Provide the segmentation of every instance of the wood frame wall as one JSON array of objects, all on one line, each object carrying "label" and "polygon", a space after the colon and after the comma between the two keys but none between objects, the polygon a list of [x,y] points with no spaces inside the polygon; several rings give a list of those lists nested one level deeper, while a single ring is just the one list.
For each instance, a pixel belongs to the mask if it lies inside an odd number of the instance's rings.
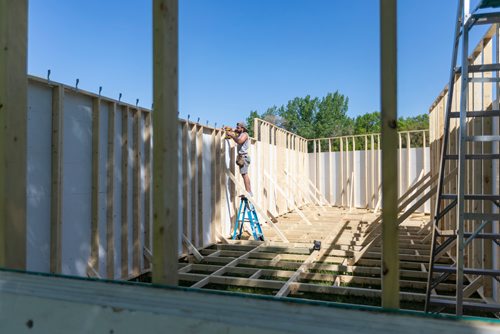
[{"label": "wood frame wall", "polygon": [[[466,165],[466,193],[485,194],[498,194],[499,166],[498,161],[488,160],[467,160]],[[430,127],[431,169],[433,173],[439,173],[439,169],[444,127],[446,106],[448,95],[448,87],[445,87],[438,96],[429,109]],[[484,82],[476,82],[469,84],[469,101],[468,110],[475,111],[481,111],[498,110],[500,84],[487,81],[491,73],[474,73],[473,77],[486,79]],[[475,239],[464,249],[464,267],[477,268],[500,268],[500,259],[497,255],[500,247],[490,240]],[[470,64],[475,65],[498,63],[500,59],[500,31],[498,25],[492,25],[481,39],[472,52],[469,57]],[[467,135],[494,135],[499,133],[500,117],[483,118],[468,118]],[[485,277],[475,288],[485,300],[500,295],[500,285],[491,278]],[[448,155],[458,155],[458,140],[459,122],[458,118],[451,118],[450,123],[450,133],[448,149]],[[471,154],[490,154],[499,152],[498,143],[468,143],[467,151]],[[498,209],[488,203],[481,201],[465,201],[465,212],[477,212],[498,214]],[[456,75],[455,80],[451,111],[460,111],[461,75]],[[456,211],[452,210],[441,219],[439,229],[452,230],[456,228]],[[457,194],[458,177],[452,177],[444,187],[443,194]],[[448,160],[446,165],[445,175],[449,175],[456,170],[458,165],[456,160]],[[473,232],[481,222],[475,221],[465,221],[465,232]],[[491,223],[484,228],[484,233],[498,233],[498,223]],[[449,247],[448,252],[452,257],[457,256],[455,247]],[[434,212],[436,200],[434,196],[431,202],[431,212]],[[469,275],[468,280],[476,283],[474,275]],[[441,206],[449,203],[446,199]]]},{"label": "wood frame wall", "polygon": [[[314,183],[310,185],[311,191],[315,195],[319,203],[326,203],[337,206],[352,208],[356,207],[357,189],[362,186],[364,193],[364,204],[360,207],[378,211],[381,205],[381,175],[382,171],[381,142],[381,133],[373,133],[325,138],[311,139],[313,151],[308,154],[314,156],[314,166],[310,177]],[[401,196],[426,174],[427,159],[426,150],[428,148],[429,130],[412,130],[410,131],[397,131],[397,137],[400,150],[396,153],[399,179],[398,196]],[[423,149],[417,157],[422,163],[421,168],[415,170],[416,179],[412,178],[412,151],[415,147]],[[334,165],[336,158],[338,162],[336,169],[337,178],[333,177],[326,178],[325,174],[333,175]],[[358,185],[357,174],[365,176],[365,185]],[[364,151],[364,158],[359,157],[359,163],[354,162],[358,159],[353,153],[357,151]],[[338,160],[335,155],[339,155]]]},{"label": "wood frame wall", "polygon": [[26,269],[26,203],[27,199],[26,190],[27,166],[27,72],[28,0],[15,1],[0,0],[0,143],[0,267],[19,269]]}]

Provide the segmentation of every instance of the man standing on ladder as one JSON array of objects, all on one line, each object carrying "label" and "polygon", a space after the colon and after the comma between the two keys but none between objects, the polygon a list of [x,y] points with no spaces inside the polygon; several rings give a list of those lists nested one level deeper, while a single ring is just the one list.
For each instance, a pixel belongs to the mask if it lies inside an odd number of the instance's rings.
[{"label": "man standing on ladder", "polygon": [[237,144],[237,151],[238,155],[236,160],[236,164],[240,167],[240,173],[243,179],[246,191],[252,196],[251,186],[250,179],[248,175],[248,169],[250,162],[250,158],[248,154],[249,146],[249,139],[247,127],[245,122],[238,122],[234,131],[234,133],[226,130],[226,135],[232,138]]},{"label": "man standing on ladder", "polygon": [[[244,122],[238,122],[234,130],[229,128],[226,129],[226,138],[231,138],[237,143],[237,156],[236,163],[239,167],[244,183],[246,192],[251,196],[253,196],[251,189],[250,179],[248,175],[248,169],[250,162],[250,158],[248,154],[249,146],[249,139],[247,127]],[[241,239],[243,227],[245,222],[249,225],[245,228],[248,233],[253,236],[255,240],[264,241],[264,236],[255,209],[248,199],[245,195],[240,195],[241,200],[239,209],[237,214],[232,239]]]}]

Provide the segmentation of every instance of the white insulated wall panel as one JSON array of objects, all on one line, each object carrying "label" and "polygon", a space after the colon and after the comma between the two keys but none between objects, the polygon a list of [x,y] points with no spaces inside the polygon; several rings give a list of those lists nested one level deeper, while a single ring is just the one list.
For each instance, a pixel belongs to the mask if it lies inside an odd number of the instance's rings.
[{"label": "white insulated wall panel", "polygon": [[90,253],[91,194],[92,158],[92,99],[66,90],[64,102],[63,161],[63,177],[62,234],[62,274],[87,276],[87,263]]},{"label": "white insulated wall panel", "polygon": [[51,210],[51,179],[52,125],[52,88],[37,84],[30,84],[28,91],[27,140],[27,270],[34,271],[48,272],[50,268],[50,232]]}]

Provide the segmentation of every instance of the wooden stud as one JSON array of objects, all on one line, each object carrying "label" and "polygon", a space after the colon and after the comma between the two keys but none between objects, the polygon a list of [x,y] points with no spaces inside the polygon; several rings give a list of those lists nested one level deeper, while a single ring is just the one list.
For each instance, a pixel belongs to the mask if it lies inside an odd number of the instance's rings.
[{"label": "wooden stud", "polygon": [[344,154],[343,141],[343,137],[339,138],[340,142],[340,169],[341,189],[341,206],[344,207],[345,205],[345,190],[344,171]]},{"label": "wooden stud", "polygon": [[121,164],[121,275],[123,279],[129,276],[128,259],[128,183],[129,153],[128,126],[129,110],[127,106],[121,108],[122,119],[121,140],[122,159]]},{"label": "wooden stud", "polygon": [[[481,173],[482,174],[483,192],[485,194],[493,194],[494,189],[492,179],[494,169],[492,160],[484,160]],[[484,245],[482,267],[485,268],[494,268],[493,260],[494,246],[491,240],[484,240],[483,244]],[[483,90],[482,107],[484,111],[490,104],[494,110],[492,96],[493,85],[490,83],[483,83]],[[483,64],[491,64],[493,61],[493,38],[484,45],[483,60]],[[493,297],[493,279],[490,277],[484,277],[483,288],[483,293],[485,297],[489,298]],[[493,129],[492,118],[486,117],[482,119],[482,135],[493,135]],[[487,154],[493,152],[494,148],[493,144],[485,142],[483,145],[483,154]],[[492,203],[488,201],[484,201],[483,206],[483,212],[488,213],[493,213],[493,208]],[[492,221],[484,229],[484,233],[493,233]],[[484,77],[492,77],[491,73],[484,73]]]},{"label": "wooden stud", "polygon": [[99,227],[99,156],[100,148],[99,150],[100,136],[100,98],[93,98],[92,119],[92,177],[91,210],[91,235],[90,256],[88,264],[95,272],[99,273],[99,250],[100,246]]},{"label": "wooden stud", "polygon": [[153,86],[154,108],[153,117],[154,139],[153,153],[154,157],[153,178],[154,185],[153,208],[154,226],[153,243],[154,251],[152,279],[155,284],[169,284],[176,285],[178,281],[177,267],[178,249],[178,194],[176,190],[178,185],[178,122],[177,118],[178,112],[178,0],[153,0]]},{"label": "wooden stud", "polygon": [[197,165],[197,140],[196,136],[197,132],[197,128],[196,124],[192,124],[192,127],[189,134],[190,148],[189,156],[190,162],[189,178],[190,180],[190,210],[191,220],[190,218],[191,242],[192,244],[202,246],[202,240],[197,244],[197,222],[196,218],[197,212],[197,206],[203,203],[197,203],[198,193],[197,186],[196,182],[201,182],[201,180],[197,179],[197,175],[196,171]]},{"label": "wooden stud", "polygon": [[399,174],[399,183],[398,181],[399,187],[399,191],[398,193],[399,197],[402,193],[403,195],[403,176],[402,169],[403,165],[402,156],[402,138],[401,133],[398,132],[398,140],[399,144],[398,155],[399,158],[398,163],[398,171],[402,171]]},{"label": "wooden stud", "polygon": [[374,135],[371,135],[371,139],[370,137],[371,143],[371,148],[370,152],[371,158],[371,169],[370,167],[371,173],[371,188],[370,193],[371,191],[370,202],[370,206],[373,210],[376,204],[375,200],[376,200],[375,176],[375,148]]},{"label": "wooden stud", "polygon": [[[233,214],[230,218],[232,223],[235,221],[237,212],[236,213],[237,207],[237,196],[235,183],[229,182],[229,189],[232,206],[232,210]],[[232,174],[236,176],[236,145],[233,145],[230,149],[230,156],[229,169]],[[262,162],[263,158],[259,154],[259,165],[262,166]],[[259,186],[258,189],[262,190],[262,182],[259,182]],[[258,151],[262,154],[262,148]],[[262,197],[260,197],[260,201],[262,204]],[[260,176],[259,179],[260,181]]]},{"label": "wooden stud", "polygon": [[222,192],[225,188],[222,187],[223,172],[223,165],[225,160],[222,155],[222,146],[221,148],[222,140],[222,131],[217,130],[215,138],[215,150],[216,160],[215,175],[217,184],[215,189],[216,193],[215,197],[217,202],[215,209],[215,219],[218,226],[216,230],[223,231],[224,225],[223,219],[222,219],[224,211],[222,208],[226,204],[223,199],[224,197]]},{"label": "wooden stud", "polygon": [[0,267],[25,270],[26,266],[26,241],[27,229],[26,225],[27,187],[27,101],[27,72],[28,0],[13,1],[0,0],[0,143],[0,189],[1,193],[0,204]]},{"label": "wooden stud", "polygon": [[333,186],[334,182],[333,171],[333,162],[332,143],[331,139],[328,139],[328,143],[329,161],[329,201],[332,206],[335,202],[335,200],[333,197]]},{"label": "wooden stud", "polygon": [[51,201],[51,232],[50,245],[51,249],[50,254],[50,273],[61,273],[62,255],[62,217],[63,165],[63,148],[64,92],[64,86],[58,85],[53,88],[52,103],[52,169],[51,174],[52,178]]},{"label": "wooden stud", "polygon": [[196,135],[197,147],[196,145],[197,165],[197,206],[198,210],[197,229],[197,238],[201,247],[204,241],[203,220],[203,216],[204,212],[203,207],[203,198],[204,200],[203,191],[203,181],[204,177],[203,172],[203,126],[198,126],[198,131]]},{"label": "wooden stud", "polygon": [[115,277],[114,269],[115,265],[115,241],[114,224],[114,194],[115,164],[114,166],[115,158],[115,125],[116,103],[109,103],[108,115],[107,161],[106,174],[107,180],[106,184],[107,188],[106,195],[106,263],[107,273],[106,275],[108,279],[114,279]]},{"label": "wooden stud", "polygon": [[[190,214],[189,205],[189,176],[188,161],[190,152],[189,145],[189,140],[188,136],[189,130],[189,122],[185,121],[182,125],[182,152],[183,150],[182,159],[182,192],[183,196],[182,203],[183,213],[182,234],[189,236],[189,212]],[[183,253],[187,252],[187,247],[183,242]]]},{"label": "wooden stud", "polygon": [[216,218],[217,193],[216,190],[217,185],[216,168],[216,131],[214,128],[211,133],[211,168],[210,166],[211,174],[211,213],[210,232],[211,240],[213,240],[212,237],[216,235],[216,224],[215,226]]},{"label": "wooden stud", "polygon": [[132,145],[133,149],[133,163],[132,178],[133,182],[132,189],[132,209],[133,213],[132,226],[132,240],[133,244],[132,269],[133,275],[140,275],[140,256],[141,252],[140,241],[140,235],[141,213],[140,206],[141,198],[140,194],[141,188],[141,160],[139,146],[141,133],[140,129],[141,119],[142,117],[140,108],[134,111],[133,124],[133,141]]},{"label": "wooden stud", "polygon": [[[152,201],[152,197],[151,168],[152,156],[151,152],[152,148],[152,127],[151,120],[152,122],[152,117],[151,113],[146,113],[145,118],[144,133],[145,131],[144,150],[145,159],[144,186],[145,191],[144,198],[145,214],[144,229],[144,244],[145,250],[150,252],[152,248],[151,245],[151,227],[152,221],[151,217]],[[151,268],[151,261],[145,257],[145,268]]]},{"label": "wooden stud", "polygon": [[410,132],[407,132],[406,135],[406,174],[407,178],[406,183],[406,188],[410,187],[411,181],[411,172],[410,168],[411,160],[411,150],[410,152],[411,147]]},{"label": "wooden stud", "polygon": [[390,309],[399,309],[399,253],[398,226],[395,222],[397,217],[397,162],[395,158],[396,154],[397,132],[397,37],[397,21],[396,0],[380,0],[381,51],[381,112],[382,134],[382,179],[382,202],[383,229],[382,234],[383,252],[382,257],[383,261],[382,276],[382,307]]}]

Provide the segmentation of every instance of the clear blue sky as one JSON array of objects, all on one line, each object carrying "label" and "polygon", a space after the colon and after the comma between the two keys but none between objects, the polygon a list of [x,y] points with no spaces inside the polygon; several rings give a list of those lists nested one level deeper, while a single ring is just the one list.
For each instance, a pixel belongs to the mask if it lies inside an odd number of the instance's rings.
[{"label": "clear blue sky", "polygon": [[[179,34],[180,84],[179,107],[181,117],[201,118],[202,123],[232,124],[240,119],[245,119],[251,110],[264,111],[270,106],[283,104],[297,96],[323,96],[327,93],[337,91],[349,97],[349,116],[355,116],[380,109],[379,48],[378,0],[345,1],[333,0],[180,0]],[[140,105],[150,109],[152,101],[152,27],[151,0],[30,0],[29,29],[28,73],[45,78],[48,68],[52,71],[51,80],[73,85],[78,77],[81,89],[97,92],[99,86],[103,87],[103,95],[117,98],[121,91],[124,101],[134,104],[137,97]],[[425,113],[448,80],[456,5],[456,0],[400,0],[398,6],[399,17],[398,46],[398,100],[400,117]]]}]

